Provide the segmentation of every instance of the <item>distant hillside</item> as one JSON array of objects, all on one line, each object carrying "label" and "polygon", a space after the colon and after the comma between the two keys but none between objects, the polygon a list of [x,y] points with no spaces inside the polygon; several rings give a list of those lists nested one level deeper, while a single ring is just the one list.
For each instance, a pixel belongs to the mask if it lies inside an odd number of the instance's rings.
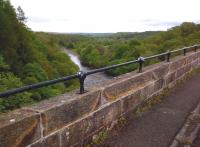
[{"label": "distant hillside", "polygon": [[[59,41],[62,45],[72,49],[77,52],[80,56],[82,63],[93,68],[97,68],[102,67],[108,65],[115,64],[136,59],[140,56],[146,56],[163,52],[181,47],[195,44],[200,43],[200,25],[190,22],[186,22],[178,26],[174,27],[166,31],[150,31],[138,33],[123,32],[115,33],[104,33],[82,34],[76,34],[56,35]],[[112,71],[108,73],[112,75],[117,75],[131,71],[138,66],[129,65],[131,66],[120,68]],[[158,61],[152,61],[153,63]],[[145,64],[151,64],[150,62]]]},{"label": "distant hillside", "polygon": [[[145,32],[125,32],[109,33],[77,33],[77,34],[85,36],[94,37],[108,38],[112,38],[114,37],[119,39],[120,38],[141,38],[139,39],[147,37],[160,33],[162,31],[147,31]],[[68,35],[70,34],[65,34]]]},{"label": "distant hillside", "polygon": [[113,37],[115,37],[119,39],[120,38],[126,38],[124,39],[129,38],[141,39],[157,34],[162,32],[160,31],[148,31],[144,32],[135,32],[131,33],[127,32],[121,32],[114,34],[113,33]]}]

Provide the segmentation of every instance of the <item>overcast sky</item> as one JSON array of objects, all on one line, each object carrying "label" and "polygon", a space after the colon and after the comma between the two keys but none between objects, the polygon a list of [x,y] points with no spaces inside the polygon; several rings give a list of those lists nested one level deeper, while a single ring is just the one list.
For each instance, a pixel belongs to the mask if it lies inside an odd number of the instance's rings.
[{"label": "overcast sky", "polygon": [[60,32],[126,32],[138,32],[150,30],[165,30],[173,26],[179,25],[181,22],[187,21],[200,22],[200,0],[10,0],[12,4],[16,7],[21,6],[25,13],[28,18],[27,24],[32,30],[37,31]]}]

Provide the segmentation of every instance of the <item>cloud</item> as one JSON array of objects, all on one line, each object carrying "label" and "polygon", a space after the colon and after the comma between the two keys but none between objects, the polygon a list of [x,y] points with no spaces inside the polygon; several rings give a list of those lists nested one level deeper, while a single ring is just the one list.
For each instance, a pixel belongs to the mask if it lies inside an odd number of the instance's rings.
[{"label": "cloud", "polygon": [[[154,20],[144,20],[144,24],[150,26],[158,27],[159,26],[167,26],[171,27],[179,25],[184,22],[187,22],[185,21],[168,21]],[[200,21],[199,20],[195,20],[191,22],[199,23]]]},{"label": "cloud", "polygon": [[55,21],[58,22],[66,22],[70,20],[63,18],[47,18],[35,17],[31,17],[27,19],[29,20],[27,21],[34,23],[42,23],[55,22]]},{"label": "cloud", "polygon": [[180,24],[183,22],[188,21],[199,22],[199,15],[200,11],[199,7],[200,1],[198,0],[170,0],[166,1],[162,0],[153,0],[149,1],[145,0],[58,0],[54,1],[44,0],[11,0],[11,3],[16,7],[20,5],[24,10],[26,15],[29,19],[27,25],[31,28],[36,31],[66,32],[112,32],[129,31],[133,32],[137,31],[158,30],[165,30],[169,28]]},{"label": "cloud", "polygon": [[150,26],[155,26],[153,27],[162,26],[174,26],[179,25],[183,22],[181,21],[168,21],[154,20],[144,20],[144,24]]}]

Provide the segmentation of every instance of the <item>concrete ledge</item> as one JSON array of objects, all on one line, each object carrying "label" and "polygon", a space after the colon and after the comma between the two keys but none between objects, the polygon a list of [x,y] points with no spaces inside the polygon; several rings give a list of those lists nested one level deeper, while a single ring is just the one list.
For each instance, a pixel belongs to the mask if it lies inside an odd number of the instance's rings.
[{"label": "concrete ledge", "polygon": [[76,94],[75,92],[67,94],[45,101],[39,103],[32,106],[23,108],[0,116],[0,146],[27,146],[31,147],[40,146],[44,147],[55,146],[73,146],[75,145],[80,146],[100,130],[104,128],[109,128],[121,117],[133,111],[135,108],[148,99],[159,93],[164,89],[168,87],[173,87],[177,82],[183,78],[195,68],[200,67],[200,52],[194,52],[183,56],[172,59],[169,63],[164,62],[144,68],[144,72],[136,74],[136,72],[129,73],[109,81],[104,84],[90,90],[86,93],[82,95]]}]

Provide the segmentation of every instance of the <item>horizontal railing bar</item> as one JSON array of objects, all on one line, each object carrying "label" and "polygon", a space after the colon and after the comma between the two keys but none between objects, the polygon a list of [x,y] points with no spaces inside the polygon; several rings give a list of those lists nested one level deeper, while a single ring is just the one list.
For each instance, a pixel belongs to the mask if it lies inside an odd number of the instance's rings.
[{"label": "horizontal railing bar", "polygon": [[8,97],[8,96],[23,92],[31,90],[40,88],[54,84],[61,82],[67,81],[73,79],[77,78],[78,76],[76,73],[75,75],[71,75],[69,76],[63,77],[56,79],[42,82],[30,85],[29,85],[19,88],[12,89],[2,93],[0,93],[0,97]]},{"label": "horizontal railing bar", "polygon": [[102,72],[117,68],[123,66],[135,63],[138,63],[138,60],[133,60],[135,61],[131,61],[120,64],[110,66],[103,68],[101,68],[89,71],[84,74],[89,75],[90,75],[95,73]]},{"label": "horizontal railing bar", "polygon": [[171,53],[175,53],[181,51],[185,50],[183,49],[185,48],[180,48],[182,49],[172,50]]},{"label": "horizontal railing bar", "polygon": [[147,60],[159,57],[164,56],[168,54],[168,52],[164,52],[166,53],[163,53],[151,56],[143,58],[146,60]]},{"label": "horizontal railing bar", "polygon": [[[76,74],[64,77],[59,78],[57,79],[46,81],[34,84],[25,86],[24,87],[12,89],[5,92],[0,93],[0,97],[8,97],[8,96],[23,92],[31,90],[36,89],[47,86],[62,82],[78,78],[80,81],[85,79],[84,78],[88,75],[95,74],[95,73],[102,72],[117,68],[123,66],[131,64],[143,62],[143,61],[140,60],[147,60],[163,56],[168,55],[172,53],[174,53],[185,50],[184,52],[189,49],[195,49],[200,48],[200,45],[193,45],[193,46],[181,48],[181,49],[174,50],[159,54],[151,56],[144,58],[138,58],[138,60],[135,60],[119,64],[109,66],[102,68],[92,70],[85,72],[80,72]],[[83,83],[84,85],[84,80]]]},{"label": "horizontal railing bar", "polygon": [[179,49],[170,51],[171,53],[175,53],[181,51],[191,49],[196,46],[194,45],[195,46],[186,47]]}]

